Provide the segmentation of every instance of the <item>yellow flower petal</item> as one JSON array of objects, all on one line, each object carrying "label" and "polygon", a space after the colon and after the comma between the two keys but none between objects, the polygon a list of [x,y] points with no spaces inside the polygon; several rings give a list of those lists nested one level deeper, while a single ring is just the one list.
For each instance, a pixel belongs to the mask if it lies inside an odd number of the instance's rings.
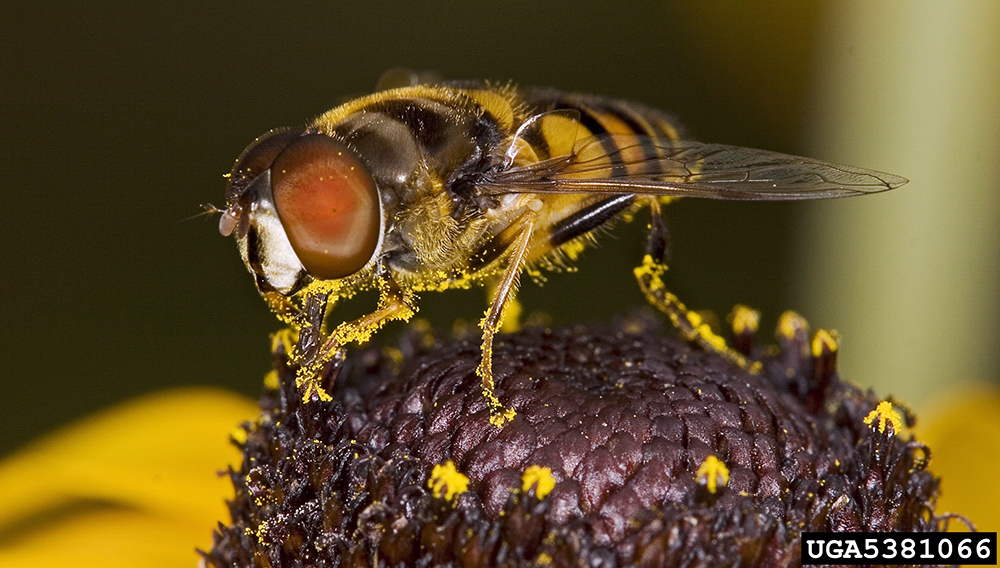
[{"label": "yellow flower petal", "polygon": [[148,566],[159,565],[193,565],[196,560],[194,549],[211,545],[211,531],[217,521],[229,519],[223,500],[232,496],[232,487],[227,478],[217,475],[230,463],[236,463],[240,455],[229,442],[229,433],[237,423],[252,418],[258,412],[254,402],[227,392],[207,389],[188,389],[152,394],[80,421],[35,443],[0,463],[0,565]]},{"label": "yellow flower petal", "polygon": [[72,515],[45,523],[44,527],[26,534],[21,534],[11,546],[4,545],[0,550],[0,566],[47,567],[100,567],[105,568],[121,566],[136,567],[196,567],[198,560],[195,546],[203,548],[210,545],[211,525],[196,527],[192,524],[159,517],[146,512],[117,509],[78,515]]},{"label": "yellow flower petal", "polygon": [[[1000,486],[995,479],[1000,468],[1000,392],[995,387],[983,387],[956,397],[933,411],[924,413],[918,425],[918,439],[926,443],[931,449],[930,471],[942,478],[941,493],[936,509],[939,514],[950,511],[967,515],[981,530],[993,531],[1000,527]],[[961,523],[953,522],[952,527],[961,527]]]}]

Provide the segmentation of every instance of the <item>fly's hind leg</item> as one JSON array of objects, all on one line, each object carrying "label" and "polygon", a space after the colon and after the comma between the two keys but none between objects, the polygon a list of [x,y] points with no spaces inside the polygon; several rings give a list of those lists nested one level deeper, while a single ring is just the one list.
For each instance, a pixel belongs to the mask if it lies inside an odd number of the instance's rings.
[{"label": "fly's hind leg", "polygon": [[380,295],[377,309],[370,314],[349,322],[342,323],[324,338],[321,329],[326,310],[327,296],[321,293],[308,298],[302,311],[309,330],[318,330],[316,334],[299,334],[299,351],[303,354],[304,362],[298,372],[296,384],[302,393],[304,402],[308,402],[314,393],[322,402],[332,400],[322,387],[323,370],[330,361],[341,356],[346,345],[351,342],[364,343],[388,321],[397,320],[408,321],[416,312],[415,298],[412,293],[399,287],[387,273],[377,278]]},{"label": "fly's hind leg", "polygon": [[651,222],[643,264],[634,270],[640,287],[649,302],[667,315],[673,324],[687,340],[694,342],[706,349],[717,353],[740,367],[755,373],[759,372],[761,365],[758,361],[751,360],[731,348],[722,337],[713,332],[701,316],[690,310],[674,295],[667,290],[660,276],[668,269],[665,261],[667,246],[667,230],[660,211],[660,203],[654,199],[650,199]]}]

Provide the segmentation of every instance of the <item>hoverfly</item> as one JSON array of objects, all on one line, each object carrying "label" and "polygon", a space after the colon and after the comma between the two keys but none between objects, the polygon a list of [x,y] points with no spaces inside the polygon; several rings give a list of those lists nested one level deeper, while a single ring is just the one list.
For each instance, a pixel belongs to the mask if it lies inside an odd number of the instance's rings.
[{"label": "hoverfly", "polygon": [[[593,238],[592,231],[647,205],[652,213],[645,258],[635,274],[647,299],[667,315],[685,337],[749,369],[755,364],[735,351],[664,287],[660,276],[665,269],[666,230],[660,205],[678,197],[760,201],[832,198],[885,191],[908,183],[900,176],[767,151],[683,140],[668,114],[634,103],[609,98],[479,82],[402,85],[348,102],[319,116],[303,129],[274,129],[255,140],[239,157],[229,175],[220,233],[237,237],[240,253],[263,298],[299,335],[293,359],[300,365],[298,383],[304,398],[328,398],[319,383],[325,365],[340,354],[349,342],[364,342],[388,320],[409,320],[416,310],[417,294],[484,283],[493,287],[492,300],[482,320],[482,356],[478,371],[494,424],[501,425],[514,416],[496,397],[491,361],[493,338],[514,298],[522,271],[566,266]],[[371,286],[380,290],[378,306],[370,314],[327,331],[323,323],[331,306]]]}]

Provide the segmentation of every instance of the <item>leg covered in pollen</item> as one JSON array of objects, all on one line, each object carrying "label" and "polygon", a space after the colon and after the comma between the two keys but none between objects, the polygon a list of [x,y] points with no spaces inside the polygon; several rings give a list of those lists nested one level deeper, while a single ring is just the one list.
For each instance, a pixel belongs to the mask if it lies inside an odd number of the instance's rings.
[{"label": "leg covered in pollen", "polygon": [[644,262],[634,270],[640,288],[649,302],[669,317],[674,326],[678,328],[684,338],[720,355],[742,368],[754,373],[760,372],[761,364],[746,357],[730,347],[722,337],[715,333],[700,315],[690,310],[674,295],[667,291],[661,277],[667,268],[665,261],[667,246],[667,231],[660,212],[660,202],[650,199],[651,221]]},{"label": "leg covered in pollen", "polygon": [[[303,401],[308,401],[314,394],[323,402],[331,399],[321,385],[323,370],[333,359],[341,355],[348,342],[364,343],[388,321],[398,320],[407,321],[416,313],[415,297],[411,292],[402,290],[389,276],[378,277],[380,297],[377,309],[371,313],[352,321],[340,324],[326,337],[321,325],[325,318],[329,297],[329,293],[319,292],[308,295],[302,312],[303,318],[298,351],[302,358],[302,363],[298,372],[297,386],[303,394]],[[303,333],[307,327],[310,333]]]},{"label": "leg covered in pollen", "polygon": [[497,284],[490,306],[480,324],[483,332],[482,345],[482,358],[476,373],[482,378],[482,388],[490,409],[490,422],[499,427],[512,420],[517,415],[513,408],[505,408],[496,395],[495,382],[492,371],[492,354],[493,338],[500,328],[510,307],[514,304],[519,276],[524,267],[535,221],[531,218],[522,229],[512,247],[513,252],[500,280]]}]

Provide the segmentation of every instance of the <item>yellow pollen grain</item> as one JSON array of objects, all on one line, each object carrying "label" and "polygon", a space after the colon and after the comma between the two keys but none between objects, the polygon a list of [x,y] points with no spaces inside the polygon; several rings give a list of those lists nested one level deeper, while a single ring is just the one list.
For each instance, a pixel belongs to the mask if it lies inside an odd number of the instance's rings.
[{"label": "yellow pollen grain", "polygon": [[823,351],[832,353],[837,351],[838,347],[838,340],[836,331],[828,331],[820,328],[815,334],[812,340],[811,347],[812,354],[815,359],[819,357],[825,352]]},{"label": "yellow pollen grain", "polygon": [[703,463],[699,467],[696,473],[696,480],[700,483],[705,483],[708,490],[714,494],[720,485],[724,487],[728,484],[729,478],[729,471],[723,462],[713,455],[709,455]]},{"label": "yellow pollen grain", "polygon": [[882,401],[877,405],[876,409],[870,412],[864,420],[864,423],[870,427],[877,418],[879,433],[884,433],[886,428],[887,424],[892,424],[894,433],[899,432],[902,428],[902,420],[900,414],[894,410],[892,403],[888,401]]},{"label": "yellow pollen grain", "polygon": [[428,481],[428,486],[432,491],[434,496],[438,498],[444,498],[451,501],[458,495],[467,491],[468,488],[469,478],[457,471],[453,462],[449,460],[444,464],[439,464],[435,465]]},{"label": "yellow pollen grain", "polygon": [[534,486],[536,495],[539,499],[544,499],[552,490],[556,483],[555,479],[550,468],[534,465],[525,469],[522,475],[522,491],[527,492]]},{"label": "yellow pollen grain", "polygon": [[[309,403],[314,393],[320,402],[328,402],[333,400],[331,396],[324,390],[320,384],[320,379],[314,376],[310,376],[306,375],[297,377],[297,387],[303,390],[302,403]],[[312,370],[310,367],[303,367],[300,371],[300,376],[302,371],[312,371],[318,374],[319,369]]]},{"label": "yellow pollen grain", "polygon": [[725,340],[713,332],[708,324],[704,322],[703,317],[694,312],[687,312],[687,318],[694,330],[694,336],[700,337],[711,345],[716,351],[723,352],[728,350]]},{"label": "yellow pollen grain", "polygon": [[[498,428],[503,428],[508,423],[512,421],[516,415],[516,411],[512,408],[508,408],[498,412],[492,412],[489,421],[491,424]],[[499,402],[497,401],[498,409],[503,407],[499,406]],[[492,397],[491,402],[496,397]]]},{"label": "yellow pollen grain", "polygon": [[777,331],[779,337],[789,340],[794,339],[799,331],[805,333],[808,329],[808,325],[807,321],[794,311],[786,311],[779,316]]},{"label": "yellow pollen grain", "polygon": [[265,389],[270,390],[277,390],[280,385],[279,377],[277,371],[272,369],[272,370],[265,374],[263,382]]},{"label": "yellow pollen grain", "polygon": [[664,287],[663,283],[660,277],[667,269],[666,264],[657,263],[652,256],[647,254],[643,259],[642,264],[634,269],[635,276],[640,279],[648,275],[650,278],[650,288],[654,290],[660,289]]},{"label": "yellow pollen grain", "polygon": [[744,305],[735,305],[728,319],[732,326],[733,331],[737,334],[750,333],[754,333],[759,329],[760,312],[752,309]]},{"label": "yellow pollen grain", "polygon": [[241,445],[246,443],[247,437],[247,432],[241,427],[237,427],[230,431],[230,436],[236,443]]},{"label": "yellow pollen grain", "polygon": [[286,355],[291,355],[294,347],[298,340],[298,331],[292,328],[284,328],[271,334],[271,349],[272,353],[276,353],[279,347],[283,347]]}]

